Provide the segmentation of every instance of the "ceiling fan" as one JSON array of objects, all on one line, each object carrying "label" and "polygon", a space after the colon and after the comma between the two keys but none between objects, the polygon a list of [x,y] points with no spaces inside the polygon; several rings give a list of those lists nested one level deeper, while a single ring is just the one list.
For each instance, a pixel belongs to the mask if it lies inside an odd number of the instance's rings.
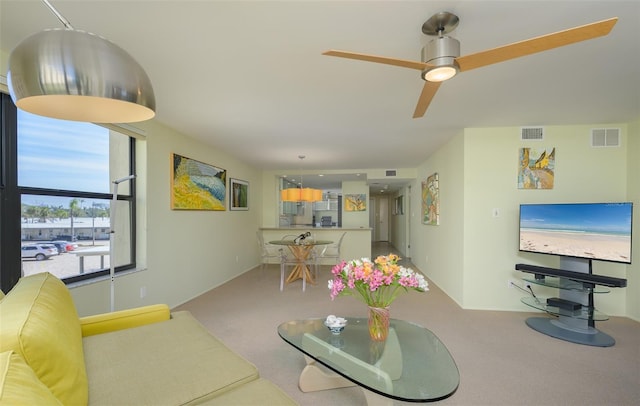
[{"label": "ceiling fan", "polygon": [[460,46],[459,41],[446,35],[457,27],[459,20],[457,16],[449,12],[441,12],[434,15],[425,22],[422,27],[422,32],[427,35],[438,37],[431,40],[422,50],[422,61],[405,60],[338,50],[329,50],[322,53],[325,55],[367,61],[419,70],[425,83],[414,112],[413,118],[418,118],[424,115],[430,103],[442,82],[451,78],[458,73],[551,49],[607,35],[618,21],[617,17],[549,34],[460,57]]}]

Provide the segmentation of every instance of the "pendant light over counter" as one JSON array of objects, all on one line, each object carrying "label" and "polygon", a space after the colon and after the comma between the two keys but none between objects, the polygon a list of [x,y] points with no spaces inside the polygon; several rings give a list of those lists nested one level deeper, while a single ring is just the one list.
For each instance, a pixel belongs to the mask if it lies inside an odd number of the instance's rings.
[{"label": "pendant light over counter", "polygon": [[[322,200],[322,190],[310,188],[303,188],[302,173],[301,171],[300,188],[289,188],[281,190],[281,200],[287,202],[314,202]],[[299,155],[298,157],[301,161],[305,159],[305,155]]]},{"label": "pendant light over counter", "polygon": [[31,35],[18,44],[9,57],[8,86],[13,102],[21,109],[34,114],[65,120],[99,123],[127,123],[148,120],[155,116],[155,97],[151,82],[143,68],[123,49],[98,35],[74,29],[68,21],[46,0],[42,0],[64,25],[66,29],[50,29]]}]

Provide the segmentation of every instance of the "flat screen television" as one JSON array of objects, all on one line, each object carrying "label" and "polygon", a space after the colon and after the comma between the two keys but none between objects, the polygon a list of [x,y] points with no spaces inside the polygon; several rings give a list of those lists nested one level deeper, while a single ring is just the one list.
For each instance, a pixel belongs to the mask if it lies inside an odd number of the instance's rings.
[{"label": "flat screen television", "polygon": [[562,256],[573,258],[614,262],[630,264],[632,248],[632,215],[633,205],[630,201],[619,203],[573,203],[551,204],[520,204],[519,225],[519,251]]}]

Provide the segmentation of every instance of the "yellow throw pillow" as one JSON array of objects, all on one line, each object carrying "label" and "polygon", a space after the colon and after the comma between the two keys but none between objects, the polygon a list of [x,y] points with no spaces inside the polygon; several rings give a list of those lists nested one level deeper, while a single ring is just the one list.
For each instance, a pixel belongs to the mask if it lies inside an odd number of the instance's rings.
[{"label": "yellow throw pillow", "polygon": [[54,405],[58,406],[62,405],[42,382],[40,382],[34,372],[25,362],[20,356],[12,351],[0,353],[0,404],[6,405],[25,406],[37,405],[42,406]]},{"label": "yellow throw pillow", "polygon": [[45,384],[57,399],[64,404],[73,405],[83,405],[88,403],[88,384],[85,367],[81,330],[77,313],[73,300],[66,286],[59,279],[48,273],[41,273],[22,278],[0,303],[0,352],[13,350],[22,357],[41,382]]}]

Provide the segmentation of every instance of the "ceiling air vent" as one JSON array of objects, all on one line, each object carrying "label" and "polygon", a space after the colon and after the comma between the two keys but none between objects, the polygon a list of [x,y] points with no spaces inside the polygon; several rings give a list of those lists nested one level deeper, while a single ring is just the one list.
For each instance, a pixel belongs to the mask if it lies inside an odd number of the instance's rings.
[{"label": "ceiling air vent", "polygon": [[544,139],[544,131],[543,127],[521,127],[521,141],[532,141],[530,140],[538,141]]},{"label": "ceiling air vent", "polygon": [[389,177],[395,177],[397,175],[396,170],[386,170],[386,176]]},{"label": "ceiling air vent", "polygon": [[619,128],[600,128],[596,129],[591,129],[591,143],[592,147],[619,147],[620,145]]}]

